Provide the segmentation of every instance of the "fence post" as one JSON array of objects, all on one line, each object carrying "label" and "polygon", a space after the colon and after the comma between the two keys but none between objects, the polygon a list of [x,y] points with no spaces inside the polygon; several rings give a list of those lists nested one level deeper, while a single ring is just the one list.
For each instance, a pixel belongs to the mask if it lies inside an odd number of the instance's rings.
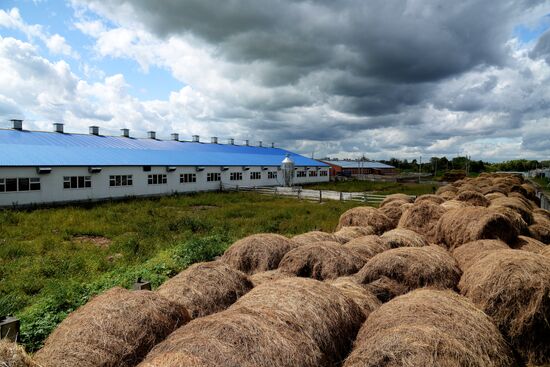
[{"label": "fence post", "polygon": [[338,193],[340,194],[340,201],[343,201],[343,193],[342,192]]},{"label": "fence post", "polygon": [[368,200],[368,194],[366,193],[364,193],[364,202],[367,202]]},{"label": "fence post", "polygon": [[319,190],[319,202],[322,203],[322,190]]},{"label": "fence post", "polygon": [[298,189],[297,194],[298,199],[301,200],[301,189]]},{"label": "fence post", "polygon": [[239,185],[236,185],[236,190],[238,193],[239,189]]}]

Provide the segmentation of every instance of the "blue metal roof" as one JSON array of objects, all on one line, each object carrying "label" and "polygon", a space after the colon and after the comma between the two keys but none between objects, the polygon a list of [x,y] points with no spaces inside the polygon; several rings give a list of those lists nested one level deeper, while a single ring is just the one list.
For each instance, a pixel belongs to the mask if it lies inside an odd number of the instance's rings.
[{"label": "blue metal roof", "polygon": [[144,165],[157,166],[279,166],[287,153],[294,161],[296,166],[326,166],[324,163],[278,148],[214,144],[147,139],[48,132],[36,132],[0,129],[0,166],[140,166]]},{"label": "blue metal roof", "polygon": [[330,161],[322,161],[330,164],[339,166],[343,168],[361,168],[382,169],[386,169],[395,168],[394,166],[388,165],[383,163],[370,161],[352,161],[340,160]]}]

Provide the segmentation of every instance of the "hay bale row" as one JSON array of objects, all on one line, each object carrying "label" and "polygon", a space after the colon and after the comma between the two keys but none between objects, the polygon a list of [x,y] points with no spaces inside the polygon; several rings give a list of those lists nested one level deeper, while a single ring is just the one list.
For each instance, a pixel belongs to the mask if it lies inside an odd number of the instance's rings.
[{"label": "hay bale row", "polygon": [[466,191],[462,191],[454,198],[457,200],[465,203],[470,206],[479,206],[486,207],[490,205],[491,203],[484,195],[479,192],[475,191],[468,190]]},{"label": "hay bale row", "polygon": [[388,248],[409,247],[419,247],[428,246],[429,244],[424,237],[420,234],[411,230],[403,228],[397,228],[390,231],[384,233],[380,238],[385,244]]},{"label": "hay bale row", "polygon": [[369,226],[364,227],[360,226],[347,226],[339,229],[338,231],[334,232],[334,236],[337,242],[344,244],[356,238],[367,235],[371,235],[377,233],[377,232],[373,227]]},{"label": "hay bale row", "polygon": [[5,339],[0,339],[0,366],[5,367],[39,367],[25,351],[22,347],[15,343],[9,341]]},{"label": "hay bale row", "polygon": [[437,243],[444,244],[451,250],[468,242],[483,239],[499,239],[507,243],[513,243],[518,236],[518,232],[509,218],[504,215],[495,212],[487,208],[481,207],[468,207],[460,209],[455,209],[445,212],[441,217],[437,224]]},{"label": "hay bale row", "polygon": [[444,249],[438,246],[426,246],[424,247],[405,247],[388,250],[377,255],[370,259],[364,267],[355,275],[355,279],[361,284],[368,284],[376,281],[382,278],[391,280],[405,287],[407,291],[423,287],[431,287],[439,289],[456,289],[462,273],[455,259]]},{"label": "hay bale row", "polygon": [[228,366],[255,367],[330,366],[337,365],[349,352],[354,338],[365,317],[363,312],[356,303],[335,287],[312,279],[290,278],[263,284],[255,288],[240,299],[226,311],[194,320],[175,332],[163,342],[155,347],[140,366],[145,367],[161,366],[165,367],[196,366]]},{"label": "hay bale row", "polygon": [[52,333],[46,340],[43,348],[35,354],[35,361],[44,367],[61,367],[134,366],[142,360],[152,347],[160,342],[177,328],[191,320],[188,312],[182,307],[151,291],[131,291],[117,287],[96,296],[83,306],[70,314]]},{"label": "hay bale row", "polygon": [[354,251],[358,254],[363,258],[367,260],[371,258],[377,254],[389,249],[390,249],[386,242],[376,235],[369,235],[356,238],[346,243],[344,246]]},{"label": "hay bale row", "polygon": [[398,201],[406,203],[411,203],[415,200],[411,196],[404,194],[398,193],[396,194],[387,195],[384,199],[380,204],[379,207],[381,208],[395,201]]},{"label": "hay bale row", "polygon": [[518,237],[515,243],[511,246],[512,248],[530,252],[537,253],[541,252],[546,246],[545,244],[533,238],[526,236],[518,236]]},{"label": "hay bale row", "polygon": [[268,271],[256,273],[250,276],[249,275],[249,279],[252,283],[254,287],[256,287],[264,283],[295,276],[296,275],[283,272],[279,269],[278,269]]},{"label": "hay bale row", "polygon": [[431,243],[436,243],[436,227],[440,217],[445,213],[445,209],[439,205],[429,201],[421,201],[420,203],[416,203],[404,212],[399,221],[398,228],[403,228],[411,230],[424,236],[427,241]]},{"label": "hay bale row", "polygon": [[375,309],[380,308],[381,302],[376,295],[363,285],[360,284],[352,277],[347,276],[328,281],[329,284],[337,288],[345,295],[354,301],[362,310],[366,319]]},{"label": "hay bale row", "polygon": [[471,266],[475,262],[489,254],[490,252],[499,250],[510,249],[510,247],[505,243],[499,240],[478,240],[476,241],[469,242],[458,247],[452,252],[452,256],[457,260],[458,265],[463,272]]},{"label": "hay bale row", "polygon": [[338,223],[337,230],[347,226],[371,227],[375,229],[375,234],[381,234],[388,230],[392,229],[392,221],[378,209],[366,206],[359,207],[356,207],[348,210],[341,215]]},{"label": "hay bale row", "polygon": [[535,365],[550,363],[550,325],[549,321],[550,309],[550,258],[529,252],[518,250],[498,250],[490,253],[470,266],[464,273],[460,281],[459,286],[461,293],[471,299],[473,303],[491,317],[504,336],[525,362]]},{"label": "hay bale row", "polygon": [[391,220],[392,224],[392,228],[396,227],[402,215],[407,209],[413,205],[412,203],[408,203],[401,201],[393,201],[387,205],[383,207],[379,208],[379,211],[385,215]]},{"label": "hay bale row", "polygon": [[244,238],[233,243],[225,252],[221,258],[221,260],[233,268],[248,274],[276,269],[284,255],[292,249],[297,247],[298,245],[289,239],[281,235],[275,234],[256,234]]},{"label": "hay bale row", "polygon": [[167,281],[158,288],[157,292],[169,300],[184,307],[189,313],[192,318],[202,317],[225,309],[232,304],[240,297],[254,287],[245,274],[228,266],[228,265],[218,261],[199,263],[193,265]]},{"label": "hay bale row", "polygon": [[513,354],[499,332],[488,317],[465,298],[453,292],[423,289],[414,291],[399,297],[383,305],[372,313],[361,328],[352,352],[345,362],[343,367],[360,367],[437,366],[508,367],[517,366]]},{"label": "hay bale row", "polygon": [[315,242],[326,241],[338,241],[334,234],[320,231],[311,231],[301,234],[292,237],[292,241],[299,245],[305,245],[310,244]]},{"label": "hay bale row", "polygon": [[307,277],[320,280],[333,279],[346,275],[354,274],[365,264],[366,260],[353,250],[336,242],[325,241],[299,247],[290,251],[284,256],[279,265],[279,270],[285,273],[293,274],[299,277]]},{"label": "hay bale row", "polygon": [[550,245],[550,226],[545,224],[539,224],[535,223],[535,224],[529,226],[528,228],[529,236],[538,240],[543,243],[548,244]]}]

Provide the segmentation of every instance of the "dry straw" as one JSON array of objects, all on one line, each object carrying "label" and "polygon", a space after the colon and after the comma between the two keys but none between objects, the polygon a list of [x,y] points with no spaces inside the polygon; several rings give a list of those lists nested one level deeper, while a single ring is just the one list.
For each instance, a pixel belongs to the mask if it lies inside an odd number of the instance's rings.
[{"label": "dry straw", "polygon": [[488,200],[492,201],[499,198],[506,197],[506,195],[502,193],[498,192],[492,192],[484,195]]},{"label": "dry straw", "polygon": [[[446,199],[439,195],[429,194],[423,194],[425,195],[418,196],[414,202],[415,203],[419,203],[424,201],[428,201],[433,203],[435,204],[439,204],[443,203]],[[451,191],[446,191],[449,192]]]},{"label": "dry straw", "polygon": [[550,226],[545,224],[533,224],[528,227],[529,235],[529,236],[538,240],[548,245],[550,245]]},{"label": "dry straw", "polygon": [[465,298],[453,292],[423,289],[408,293],[385,304],[371,314],[360,330],[354,349],[344,364],[344,367],[400,367],[404,366],[449,367],[459,366],[482,367],[511,367],[517,365],[508,346],[488,316],[479,310]]},{"label": "dry straw", "polygon": [[409,290],[424,287],[432,287],[440,289],[455,289],[460,279],[461,271],[455,259],[444,249],[438,246],[427,246],[423,247],[403,247],[389,250],[379,254],[370,259],[364,267],[357,273],[355,277],[360,284],[368,284],[384,277],[403,285]]},{"label": "dry straw", "polygon": [[457,193],[458,189],[455,187],[451,185],[445,185],[440,187],[439,187],[436,192],[436,195],[440,195],[446,192],[450,192]]},{"label": "dry straw", "polygon": [[493,252],[476,262],[465,271],[459,285],[462,294],[471,299],[473,303],[491,317],[505,337],[526,362],[536,365],[550,363],[550,324],[548,318],[550,314],[550,258],[525,251],[517,250],[503,250]]},{"label": "dry straw", "polygon": [[184,271],[162,284],[157,291],[161,295],[173,302],[181,305],[187,309],[191,318],[202,317],[225,309],[232,304],[241,296],[248,292],[253,286],[247,276],[241,272],[230,267],[226,264],[218,261],[194,264]]},{"label": "dry straw", "polygon": [[45,367],[61,367],[134,366],[147,354],[152,347],[161,341],[179,326],[189,321],[190,316],[184,308],[151,291],[130,291],[117,287],[97,296],[68,316],[53,332],[47,339],[43,348],[36,353],[35,361]]},{"label": "dry straw", "polygon": [[455,198],[456,197],[456,193],[452,191],[445,191],[440,194],[436,194],[440,197],[445,200],[451,200]]},{"label": "dry straw", "polygon": [[436,226],[439,219],[445,212],[445,209],[434,203],[428,201],[425,201],[415,204],[404,212],[397,227],[412,230],[424,236],[429,243],[436,243]]},{"label": "dry straw", "polygon": [[253,284],[255,288],[256,287],[264,283],[295,276],[296,275],[283,272],[279,269],[256,273],[248,277]]},{"label": "dry straw", "polygon": [[527,234],[529,233],[527,224],[519,213],[508,207],[502,206],[492,206],[488,207],[493,211],[504,215],[509,218],[516,230],[520,234]]},{"label": "dry straw", "polygon": [[461,201],[466,203],[471,206],[481,206],[485,207],[489,206],[491,202],[484,195],[479,192],[475,191],[468,190],[466,191],[461,191],[455,198],[455,200]]},{"label": "dry straw", "polygon": [[429,244],[423,236],[411,230],[403,228],[397,228],[383,234],[380,238],[383,240],[387,247],[391,248],[406,247],[419,247],[428,246]]},{"label": "dry straw", "polygon": [[469,242],[455,249],[452,253],[453,257],[457,260],[459,266],[463,272],[478,260],[486,256],[491,252],[501,250],[510,249],[510,247],[505,243],[499,240],[479,240],[475,241]]},{"label": "dry straw", "polygon": [[397,201],[408,203],[411,203],[415,200],[410,196],[405,194],[397,193],[398,194],[393,194],[386,196],[379,206],[383,207],[387,205],[392,202]]},{"label": "dry straw", "polygon": [[545,246],[545,248],[543,248],[540,252],[541,255],[545,256],[550,258],[550,246]]},{"label": "dry straw", "polygon": [[532,208],[522,200],[517,197],[505,197],[499,198],[491,201],[491,207],[498,207],[500,206],[507,207],[515,211],[522,216],[523,220],[528,224],[533,224]]},{"label": "dry straw", "polygon": [[329,284],[339,289],[344,294],[355,302],[361,309],[367,318],[371,312],[380,307],[381,303],[377,297],[363,285],[357,283],[353,277],[342,277],[328,281]]},{"label": "dry straw", "polygon": [[512,246],[512,248],[535,253],[539,253],[547,246],[543,243],[533,238],[526,236],[518,236],[517,240],[516,241]]},{"label": "dry straw", "polygon": [[389,249],[387,245],[379,236],[375,235],[370,235],[366,236],[359,237],[348,242],[344,246],[351,249],[357,253],[362,257],[367,260],[371,258],[377,254]]},{"label": "dry straw", "polygon": [[381,234],[388,230],[392,229],[392,221],[378,209],[366,206],[361,206],[350,209],[342,214],[340,217],[337,230],[347,226],[360,226],[364,227],[369,226],[373,227],[377,234]]},{"label": "dry straw", "polygon": [[376,233],[376,231],[373,227],[369,226],[365,227],[355,226],[347,226],[343,227],[334,233],[334,236],[337,242],[344,244],[356,238],[361,237],[367,235],[372,235]]},{"label": "dry straw", "polygon": [[252,274],[277,268],[282,257],[289,251],[298,245],[284,236],[276,234],[256,234],[244,238],[233,243],[225,252],[221,259],[224,262],[228,264],[235,269],[239,270],[247,274]]},{"label": "dry straw", "polygon": [[326,241],[335,241],[337,240],[334,234],[320,231],[312,231],[301,234],[292,237],[292,241],[300,245],[305,245],[310,244],[315,242]]},{"label": "dry straw", "polygon": [[307,277],[320,280],[333,279],[346,275],[354,274],[365,264],[366,260],[353,250],[338,243],[326,241],[327,242],[318,242],[313,244],[301,246],[288,252],[281,261],[278,269],[283,272],[293,274],[300,277]]},{"label": "dry straw", "polygon": [[391,220],[392,224],[392,228],[396,227],[404,211],[414,204],[412,204],[397,200],[391,202],[387,205],[383,207],[379,208],[379,211],[385,215]]},{"label": "dry straw", "polygon": [[0,367],[40,367],[32,360],[30,356],[28,356],[23,348],[15,343],[4,339],[0,339]]},{"label": "dry straw", "polygon": [[[364,285],[365,289],[372,293],[383,303],[388,301],[400,295],[402,295],[408,292],[408,287],[394,280],[384,276],[383,276],[378,279],[368,284]],[[358,281],[358,277],[354,276],[354,280]]]},{"label": "dry straw", "polygon": [[439,206],[446,211],[453,209],[463,208],[469,205],[467,203],[463,201],[459,201],[454,199],[446,201]]},{"label": "dry straw", "polygon": [[518,233],[510,219],[504,215],[495,212],[487,208],[481,207],[468,207],[460,209],[455,209],[445,212],[441,217],[437,225],[437,243],[446,244],[448,248],[452,250],[457,247],[465,243],[481,239],[500,239],[507,243],[512,243],[516,240]]}]

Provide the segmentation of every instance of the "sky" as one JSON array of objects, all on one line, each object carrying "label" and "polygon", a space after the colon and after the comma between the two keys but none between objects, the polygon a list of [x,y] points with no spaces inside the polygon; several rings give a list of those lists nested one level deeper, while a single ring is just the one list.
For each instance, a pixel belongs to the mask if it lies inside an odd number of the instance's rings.
[{"label": "sky", "polygon": [[274,144],[311,157],[367,158],[378,159],[468,155],[473,159],[493,162],[520,158],[550,160],[550,1],[524,0],[487,1],[483,0],[223,0],[106,0],[96,1],[0,0],[0,127],[10,127],[10,118],[24,119],[24,128],[50,131],[54,122],[64,123],[67,132],[87,132],[88,126],[99,125],[103,134],[116,135],[121,128],[129,128],[133,137],[145,137],[148,130],[156,130],[158,138],[167,138],[174,131],[185,141],[198,134],[204,142],[217,135],[222,143],[229,138]]}]

